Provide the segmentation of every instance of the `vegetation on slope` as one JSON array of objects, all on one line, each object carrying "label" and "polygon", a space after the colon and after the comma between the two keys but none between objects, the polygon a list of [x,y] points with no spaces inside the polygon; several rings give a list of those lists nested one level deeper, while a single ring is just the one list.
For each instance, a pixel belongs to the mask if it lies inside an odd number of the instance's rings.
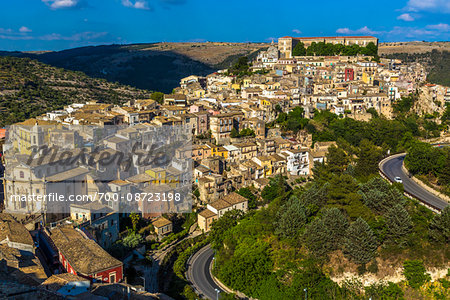
[{"label": "vegetation on slope", "polygon": [[422,53],[398,53],[386,55],[383,57],[394,59],[399,59],[405,62],[418,62],[424,64],[429,72],[427,79],[429,82],[446,86],[450,86],[450,51],[439,51],[435,49],[430,52]]},{"label": "vegetation on slope", "polygon": [[119,104],[132,99],[149,98],[150,92],[115,83],[110,83],[103,79],[91,78],[81,72],[70,71],[50,66],[28,58],[0,57],[0,112],[0,126],[22,121],[53,110],[60,109],[65,105],[77,102],[84,102],[94,100],[102,102]]},{"label": "vegetation on slope", "polygon": [[[448,278],[429,284],[429,276],[424,267],[444,267],[450,259],[448,223],[450,216],[450,207],[437,216],[416,201],[405,198],[402,194],[402,186],[398,184],[390,185],[378,176],[378,161],[384,156],[385,150],[402,151],[409,148],[414,139],[413,135],[420,135],[421,130],[417,124],[406,117],[391,121],[377,117],[368,122],[337,118],[325,111],[315,114],[314,119],[301,127],[314,126],[313,134],[314,140],[337,140],[337,147],[330,147],[326,164],[315,165],[313,180],[302,188],[292,188],[282,176],[276,176],[260,195],[271,204],[266,208],[256,211],[251,211],[244,216],[232,211],[214,223],[211,235],[212,245],[217,251],[215,273],[227,286],[259,299],[297,299],[307,289],[309,299],[416,299],[429,298],[444,299],[450,295]],[[369,273],[381,278],[403,268],[406,280],[398,284],[380,281],[365,287],[358,281],[342,281],[339,285],[331,279],[339,278],[345,272],[360,274]],[[291,120],[302,121],[300,114]]]}]

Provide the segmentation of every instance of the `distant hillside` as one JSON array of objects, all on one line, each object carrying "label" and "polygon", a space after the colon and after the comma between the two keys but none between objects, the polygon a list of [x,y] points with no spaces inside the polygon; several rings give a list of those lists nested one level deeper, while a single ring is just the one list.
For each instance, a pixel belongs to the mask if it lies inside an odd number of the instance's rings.
[{"label": "distant hillside", "polygon": [[92,77],[97,77],[143,89],[158,91],[168,93],[179,84],[180,79],[192,74],[201,75],[207,75],[221,68],[225,68],[232,65],[242,55],[255,56],[260,49],[267,48],[268,44],[242,43],[155,43],[153,44],[109,45],[77,48],[54,52],[33,53],[13,52],[0,52],[0,55],[6,55],[33,58],[50,65],[76,71],[81,71]]},{"label": "distant hillside", "polygon": [[95,100],[108,103],[121,103],[131,99],[148,98],[151,92],[115,83],[111,83],[103,79],[91,78],[81,72],[70,71],[50,66],[28,58],[0,57],[0,127],[30,118],[52,110],[59,109],[68,104],[76,102],[84,102],[90,100]]},{"label": "distant hillside", "polygon": [[396,53],[385,55],[383,57],[400,59],[406,62],[418,62],[423,64],[426,68],[429,73],[427,79],[429,82],[446,86],[450,87],[450,51],[439,51],[435,49],[430,52],[418,53]]}]

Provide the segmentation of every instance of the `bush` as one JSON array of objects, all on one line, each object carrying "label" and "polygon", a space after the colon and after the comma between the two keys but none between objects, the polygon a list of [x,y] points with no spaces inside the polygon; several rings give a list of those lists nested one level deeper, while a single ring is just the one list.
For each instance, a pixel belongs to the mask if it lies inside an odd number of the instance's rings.
[{"label": "bush", "polygon": [[427,273],[422,261],[420,260],[406,260],[403,265],[404,270],[403,274],[406,278],[408,282],[408,283],[411,287],[416,289],[420,287],[425,283],[431,280],[431,276]]}]

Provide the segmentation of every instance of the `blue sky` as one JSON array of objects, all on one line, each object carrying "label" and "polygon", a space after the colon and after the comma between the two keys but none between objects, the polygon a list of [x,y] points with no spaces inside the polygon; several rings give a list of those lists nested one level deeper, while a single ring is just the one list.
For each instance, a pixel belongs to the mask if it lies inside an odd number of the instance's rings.
[{"label": "blue sky", "polygon": [[81,46],[118,43],[136,43],[166,41],[197,41],[260,42],[287,35],[298,36],[371,35],[377,36],[381,41],[409,41],[416,40],[439,41],[448,41],[450,36],[450,0],[380,0],[376,1],[334,0],[311,1],[295,0],[275,1],[261,0],[67,0],[2,0],[0,12],[0,50],[58,50]]}]

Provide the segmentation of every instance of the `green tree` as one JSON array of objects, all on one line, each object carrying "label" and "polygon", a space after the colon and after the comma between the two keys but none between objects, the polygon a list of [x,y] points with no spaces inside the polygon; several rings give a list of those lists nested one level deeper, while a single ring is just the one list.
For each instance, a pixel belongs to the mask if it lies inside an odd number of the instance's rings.
[{"label": "green tree", "polygon": [[383,179],[378,176],[373,178],[366,183],[361,185],[359,193],[362,195],[362,199],[364,204],[376,212],[380,214],[384,214],[390,209],[397,204],[402,205],[405,203],[405,198],[398,189],[394,188],[390,185]]},{"label": "green tree", "polygon": [[356,221],[351,224],[346,232],[343,245],[344,254],[357,264],[365,264],[371,261],[375,257],[375,253],[377,248],[377,240],[373,232],[370,227],[362,218],[358,218]]},{"label": "green tree", "polygon": [[345,236],[345,233],[349,226],[349,223],[347,218],[339,209],[335,208],[326,209],[323,213],[322,218],[324,225],[327,230],[329,243],[332,250],[336,250],[340,247]]},{"label": "green tree", "polygon": [[301,230],[307,222],[306,209],[297,197],[292,196],[279,210],[275,224],[275,233],[280,236],[288,238],[294,238],[299,236]]},{"label": "green tree", "polygon": [[330,172],[339,174],[343,173],[346,169],[349,163],[349,158],[345,151],[340,148],[334,147],[336,146],[332,145],[328,148],[327,159],[327,165],[330,171]]},{"label": "green tree", "polygon": [[400,205],[396,204],[388,210],[386,215],[385,215],[387,231],[387,237],[390,242],[401,246],[405,244],[406,237],[411,233],[413,224],[412,223],[411,218],[406,210]]},{"label": "green tree", "polygon": [[164,93],[160,92],[154,92],[150,95],[150,99],[154,100],[160,104],[163,104],[164,100]]},{"label": "green tree", "polygon": [[321,257],[328,254],[332,250],[329,243],[329,237],[327,229],[324,224],[323,219],[317,218],[310,223],[306,225],[304,235],[306,246],[314,255]]},{"label": "green tree", "polygon": [[403,265],[403,273],[411,287],[416,289],[420,287],[431,279],[430,275],[427,273],[422,261],[420,260],[406,260]]},{"label": "green tree", "polygon": [[275,199],[280,196],[284,195],[288,188],[286,181],[284,177],[280,175],[278,175],[270,179],[270,181],[269,185],[265,186],[261,193],[261,196],[264,200],[267,203]]},{"label": "green tree", "polygon": [[255,241],[257,242],[246,243],[242,243],[237,246],[231,259],[220,264],[218,275],[221,280],[228,286],[234,289],[250,295],[254,294],[261,283],[265,278],[271,274],[273,266],[273,262],[268,254],[269,245],[263,241]]},{"label": "green tree", "polygon": [[236,192],[245,198],[248,199],[248,208],[251,209],[255,209],[257,205],[257,199],[256,195],[252,193],[251,189],[248,187],[243,187]]},{"label": "green tree", "polygon": [[292,55],[295,56],[305,56],[306,54],[306,49],[303,42],[298,42],[296,46],[294,48],[292,52]]},{"label": "green tree", "polygon": [[137,226],[139,223],[140,219],[140,215],[134,212],[132,212],[129,216],[130,220],[131,219],[133,231],[136,232],[137,230]]},{"label": "green tree", "polygon": [[448,206],[442,210],[440,214],[436,214],[432,220],[429,225],[429,232],[430,238],[436,242],[446,244],[450,243],[450,206]]},{"label": "green tree", "polygon": [[220,249],[223,245],[224,237],[224,233],[229,229],[235,226],[240,218],[243,216],[243,212],[241,210],[237,210],[233,209],[235,210],[228,211],[221,217],[212,223],[210,235],[212,248],[216,249]]},{"label": "green tree", "polygon": [[366,139],[361,141],[359,148],[357,163],[355,168],[355,172],[357,176],[363,176],[363,177],[378,173],[378,164],[382,157],[381,150],[370,141]]},{"label": "green tree", "polygon": [[433,147],[429,144],[421,142],[416,142],[409,148],[407,156],[405,158],[405,164],[409,171],[413,174],[426,174],[424,175],[432,174],[436,176],[441,172],[444,167],[446,163],[446,157],[444,153],[441,149]]},{"label": "green tree", "polygon": [[236,138],[240,137],[239,132],[234,128],[232,128],[230,133],[230,137],[232,138]]}]

